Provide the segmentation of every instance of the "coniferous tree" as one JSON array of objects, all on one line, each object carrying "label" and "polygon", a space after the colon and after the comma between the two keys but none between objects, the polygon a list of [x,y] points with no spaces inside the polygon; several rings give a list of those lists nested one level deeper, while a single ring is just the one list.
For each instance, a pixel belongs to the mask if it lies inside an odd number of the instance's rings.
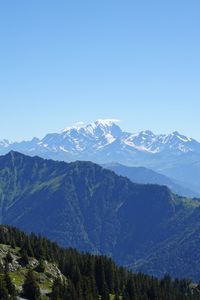
[{"label": "coniferous tree", "polygon": [[51,296],[51,300],[62,300],[62,283],[60,279],[61,278],[56,278],[53,283]]},{"label": "coniferous tree", "polygon": [[24,242],[24,244],[22,248],[24,248],[26,252],[29,257],[33,257],[34,253],[33,255],[33,250],[31,244],[30,239],[31,238],[27,237]]},{"label": "coniferous tree", "polygon": [[113,300],[120,300],[119,294],[118,293],[116,294],[115,295]]},{"label": "coniferous tree", "polygon": [[45,265],[44,260],[40,259],[39,262],[38,266],[36,267],[36,271],[40,273],[44,273],[45,269]]},{"label": "coniferous tree", "polygon": [[27,298],[31,300],[40,300],[40,289],[34,274],[32,270],[29,270],[26,275],[25,280],[23,286],[23,295]]},{"label": "coniferous tree", "polygon": [[0,299],[3,300],[7,300],[9,299],[8,292],[5,281],[3,277],[4,276],[0,276]]},{"label": "coniferous tree", "polygon": [[9,295],[14,296],[12,297],[16,296],[16,290],[14,284],[12,282],[8,272],[6,271],[8,270],[5,270],[4,277],[4,281],[6,285],[6,287],[8,291]]},{"label": "coniferous tree", "polygon": [[65,295],[66,297],[62,299],[71,300],[77,300],[78,298],[76,290],[74,285],[72,281],[70,279],[68,282],[66,293]]},{"label": "coniferous tree", "polygon": [[27,252],[25,248],[23,248],[20,250],[21,258],[21,263],[26,266],[29,262],[29,260]]},{"label": "coniferous tree", "polygon": [[105,285],[105,289],[102,291],[101,298],[103,300],[109,300],[110,299],[109,292],[106,286]]},{"label": "coniferous tree", "polygon": [[11,254],[10,251],[6,254],[5,260],[8,262],[6,263],[12,263],[13,259]]},{"label": "coniferous tree", "polygon": [[[191,281],[183,279],[177,279],[173,280],[168,274],[161,280],[141,273],[134,274],[122,267],[117,267],[111,259],[104,256],[98,256],[85,253],[80,253],[74,249],[63,249],[44,238],[33,234],[27,238],[27,235],[15,228],[7,226],[0,226],[0,243],[7,243],[8,246],[14,243],[17,247],[21,248],[22,257],[24,251],[28,257],[27,250],[29,243],[33,251],[33,257],[38,257],[41,265],[43,260],[52,262],[58,265],[60,270],[67,279],[60,282],[55,283],[52,290],[52,294],[50,298],[54,300],[78,300],[108,299],[109,294],[114,294],[115,300],[121,299],[128,300],[200,300],[200,294],[198,286],[191,285]],[[15,299],[11,296],[12,288],[9,278],[6,278],[9,268],[8,260],[4,259],[0,268],[0,300]],[[25,279],[24,286],[24,292],[36,290],[35,299],[39,297],[39,289],[36,280]],[[30,295],[27,299],[32,300]],[[13,252],[10,250],[11,257]]]},{"label": "coniferous tree", "polygon": [[96,284],[97,282],[98,293],[101,295],[103,295],[108,289],[105,277],[105,271],[104,267],[103,258],[99,258],[96,263],[95,270]]}]

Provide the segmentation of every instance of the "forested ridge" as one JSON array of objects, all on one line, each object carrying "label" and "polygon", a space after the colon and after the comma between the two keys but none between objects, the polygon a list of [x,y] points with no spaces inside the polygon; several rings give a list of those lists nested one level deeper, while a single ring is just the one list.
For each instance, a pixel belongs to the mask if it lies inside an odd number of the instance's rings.
[{"label": "forested ridge", "polygon": [[[146,300],[150,299],[167,300],[173,300],[200,299],[200,295],[198,285],[193,285],[190,280],[184,279],[172,279],[169,275],[165,275],[161,280],[141,273],[135,274],[125,268],[119,267],[115,264],[111,258],[104,256],[92,255],[88,253],[81,253],[76,250],[71,248],[67,249],[62,248],[47,239],[34,234],[28,235],[14,227],[6,226],[1,225],[0,228],[0,245],[9,245],[10,249],[18,249],[20,256],[20,262],[23,266],[27,266],[21,291],[19,291],[17,285],[14,285],[11,279],[13,277],[10,268],[12,265],[12,256],[9,250],[1,262],[0,291],[0,300],[17,299],[17,295],[19,294],[26,299],[35,300],[39,299],[64,300],[87,300],[100,299],[105,300],[110,299],[135,300],[140,299]],[[51,290],[44,294],[41,293],[38,281],[38,274],[45,273],[45,262],[56,264],[61,274],[54,278],[51,285]],[[40,263],[34,268],[29,265],[30,258],[34,258]]]},{"label": "forested ridge", "polygon": [[15,152],[11,152],[0,158],[0,223],[17,227],[29,233],[38,233],[64,247],[72,247],[82,251],[110,256],[120,265],[124,265],[138,271],[159,277],[163,277],[166,272],[175,277],[182,278],[187,277],[196,281],[200,281],[200,271],[198,267],[200,260],[200,254],[197,250],[200,245],[199,231],[200,227],[200,201],[177,196],[164,186],[145,184],[136,184],[127,179],[101,167],[91,162],[78,162],[69,163],[47,160],[37,157],[30,157]]}]

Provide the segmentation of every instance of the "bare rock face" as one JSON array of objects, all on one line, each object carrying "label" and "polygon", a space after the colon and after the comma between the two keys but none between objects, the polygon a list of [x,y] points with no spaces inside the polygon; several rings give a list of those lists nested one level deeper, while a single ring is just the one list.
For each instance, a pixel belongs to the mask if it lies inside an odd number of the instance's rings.
[{"label": "bare rock face", "polygon": [[[28,264],[23,264],[19,248],[13,248],[8,245],[0,244],[0,264],[4,269],[7,264],[8,271],[17,290],[20,294],[22,291],[22,287],[27,271],[30,269],[34,270],[37,280],[40,286],[40,291],[43,296],[50,293],[51,289],[54,279],[59,278],[64,281],[67,279],[62,274],[58,267],[55,263],[51,263],[45,260],[44,263],[44,271],[40,273],[37,269],[39,262],[36,258],[28,257]],[[22,300],[29,300],[22,297],[23,296],[18,296],[17,299]],[[9,262],[7,261],[9,256]]]}]

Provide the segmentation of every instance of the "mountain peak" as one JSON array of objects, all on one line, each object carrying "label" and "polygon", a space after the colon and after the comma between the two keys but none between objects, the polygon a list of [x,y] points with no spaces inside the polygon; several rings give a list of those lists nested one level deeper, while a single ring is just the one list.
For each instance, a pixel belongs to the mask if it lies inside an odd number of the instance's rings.
[{"label": "mountain peak", "polygon": [[183,143],[190,142],[192,141],[192,138],[186,136],[181,134],[177,131],[175,131],[173,132],[167,136],[169,139],[175,139]]},{"label": "mountain peak", "polygon": [[178,131],[173,131],[172,134],[178,136],[176,135],[180,135]]},{"label": "mountain peak", "polygon": [[0,146],[6,147],[10,147],[8,146],[12,143],[8,140],[6,139],[2,139],[4,140],[0,141]]},{"label": "mountain peak", "polygon": [[102,135],[110,134],[114,136],[118,136],[122,132],[121,128],[117,125],[116,126],[116,122],[119,122],[119,120],[111,119],[99,119],[94,122],[93,122],[86,126],[86,130],[87,130],[93,134],[104,134]]},{"label": "mountain peak", "polygon": [[81,121],[76,123],[71,126],[69,126],[63,129],[61,132],[67,132],[73,129],[77,130],[78,131],[82,129],[83,129],[87,128],[92,127],[93,129],[97,127],[110,127],[117,124],[114,124],[120,121],[116,119],[97,119],[97,120],[88,124],[85,124],[85,123]]},{"label": "mountain peak", "polygon": [[77,129],[76,130],[86,127],[85,123],[81,121],[79,122],[77,122],[72,125],[73,126],[68,126],[65,128],[61,130],[61,133],[69,131],[73,129]]},{"label": "mountain peak", "polygon": [[99,119],[94,122],[96,125],[108,126],[111,126],[116,123],[120,122],[120,120],[116,119]]},{"label": "mountain peak", "polygon": [[149,130],[141,131],[137,133],[132,133],[122,130],[118,124],[119,120],[115,119],[97,119],[97,120],[88,124],[83,122],[76,123],[70,127],[66,128],[60,132],[47,134],[44,138],[40,140],[35,138],[30,141],[26,141],[15,143],[10,143],[0,142],[0,153],[4,154],[11,150],[13,150],[34,156],[34,155],[61,160],[69,161],[80,160],[92,160],[98,162],[108,162],[113,160],[127,164],[139,164],[138,160],[141,160],[141,165],[145,164],[143,160],[144,156],[149,159],[149,153],[153,159],[153,154],[166,155],[167,152],[170,156],[188,153],[199,155],[200,153],[200,143],[175,131],[169,134],[156,134]]},{"label": "mountain peak", "polygon": [[18,156],[25,156],[25,155],[19,152],[12,150],[8,152],[5,156],[13,156],[11,157]]}]

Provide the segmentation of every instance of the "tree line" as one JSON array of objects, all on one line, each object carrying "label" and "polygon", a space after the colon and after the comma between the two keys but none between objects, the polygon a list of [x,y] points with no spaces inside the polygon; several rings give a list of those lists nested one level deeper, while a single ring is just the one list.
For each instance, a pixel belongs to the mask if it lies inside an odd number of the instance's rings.
[{"label": "tree line", "polygon": [[[8,226],[0,226],[0,243],[9,245],[14,248],[19,246],[21,257],[25,264],[28,263],[29,257],[34,257],[39,261],[38,272],[44,272],[43,260],[45,260],[56,264],[66,279],[59,277],[54,280],[51,293],[47,296],[52,300],[92,300],[96,299],[109,300],[112,293],[114,300],[182,300],[200,300],[200,294],[198,286],[193,288],[190,280],[184,279],[172,279],[168,274],[164,278],[160,279],[140,273],[136,274],[125,268],[117,266],[111,258],[104,256],[94,255],[87,253],[81,253],[76,250],[71,248],[65,249],[43,237],[33,234],[28,235],[14,227]],[[0,299],[5,300],[16,300],[16,292],[15,287],[10,279],[7,266],[10,258],[8,253],[6,259],[7,263],[0,271]],[[31,269],[27,272],[23,287],[22,293],[27,299],[34,300],[40,300],[41,296],[39,286],[32,270]]]}]

